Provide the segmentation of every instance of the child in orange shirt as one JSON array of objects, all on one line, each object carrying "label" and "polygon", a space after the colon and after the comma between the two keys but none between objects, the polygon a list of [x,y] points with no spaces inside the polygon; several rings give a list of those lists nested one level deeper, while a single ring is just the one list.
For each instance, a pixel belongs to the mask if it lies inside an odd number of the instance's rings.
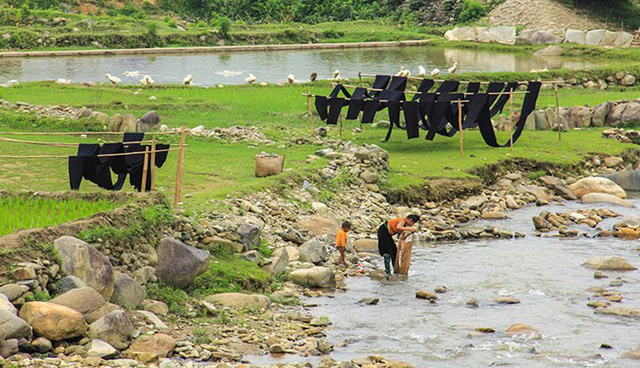
[{"label": "child in orange shirt", "polygon": [[337,232],[336,241],[335,243],[336,247],[340,253],[339,263],[337,264],[347,266],[345,259],[345,254],[348,236],[347,235],[351,228],[351,225],[349,221],[346,221],[342,223],[341,229]]}]

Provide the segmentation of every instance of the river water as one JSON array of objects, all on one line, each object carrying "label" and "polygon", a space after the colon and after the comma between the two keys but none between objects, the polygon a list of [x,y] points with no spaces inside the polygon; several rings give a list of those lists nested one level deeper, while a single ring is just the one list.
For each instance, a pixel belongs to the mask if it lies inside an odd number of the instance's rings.
[{"label": "river water", "polygon": [[[637,367],[639,362],[620,358],[627,351],[640,348],[640,319],[594,314],[594,310],[586,305],[592,293],[586,290],[595,285],[623,293],[623,302],[612,304],[640,309],[640,272],[605,272],[611,278],[598,280],[593,278],[594,271],[580,266],[589,257],[617,254],[639,267],[638,241],[624,241],[613,238],[540,238],[530,235],[535,231],[531,218],[543,211],[565,212],[571,209],[599,207],[569,203],[544,207],[531,206],[509,213],[510,219],[492,222],[480,221],[477,226],[488,225],[526,233],[528,237],[511,240],[477,240],[431,246],[424,244],[414,247],[412,265],[408,281],[391,282],[371,280],[367,277],[346,279],[347,292],[338,292],[331,297],[307,298],[303,302],[319,304],[310,310],[315,316],[326,315],[334,323],[327,336],[334,345],[346,340],[348,346],[336,348],[331,357],[339,361],[376,355],[412,363],[419,367],[483,367],[499,365],[526,367]],[[512,324],[528,324],[542,332],[542,338],[511,337],[503,332]],[[417,290],[432,290],[439,285],[447,286],[448,292],[439,296],[437,304],[414,298]],[[500,296],[512,296],[520,300],[521,304],[499,305],[493,301]],[[496,333],[470,338],[469,333],[478,327],[491,327]],[[277,360],[267,357],[256,357],[257,362],[268,363],[300,360],[291,355]],[[609,205],[605,207],[626,215],[635,214],[638,210]],[[629,282],[620,287],[609,287],[609,282],[620,275]],[[364,297],[380,298],[379,304],[372,306],[357,304]],[[478,299],[479,308],[468,308],[465,303],[472,298]],[[608,229],[620,219],[607,219],[600,227]],[[614,349],[600,349],[602,343],[611,345]],[[587,231],[587,226],[576,226],[583,231]]]},{"label": "river water", "polygon": [[[459,72],[521,72],[533,69],[586,68],[604,65],[604,61],[555,57],[540,58],[525,54],[491,52],[474,50],[424,46],[378,48],[253,52],[191,54],[185,53],[157,55],[86,56],[27,58],[14,58],[0,59],[0,81],[17,80],[22,82],[47,80],[68,79],[74,82],[106,81],[105,75],[109,73],[122,79],[124,84],[138,84],[143,75],[150,75],[156,83],[168,84],[181,83],[186,74],[192,74],[194,85],[242,84],[249,73],[253,73],[259,82],[283,82],[289,74],[293,74],[298,81],[306,81],[312,72],[317,72],[320,78],[330,78],[334,70],[339,69],[344,77],[356,77],[358,73],[394,74],[403,66],[416,75],[419,65],[423,65],[428,72],[437,67],[444,73],[455,62],[459,63]],[[137,76],[126,76],[124,72],[138,72]]]}]

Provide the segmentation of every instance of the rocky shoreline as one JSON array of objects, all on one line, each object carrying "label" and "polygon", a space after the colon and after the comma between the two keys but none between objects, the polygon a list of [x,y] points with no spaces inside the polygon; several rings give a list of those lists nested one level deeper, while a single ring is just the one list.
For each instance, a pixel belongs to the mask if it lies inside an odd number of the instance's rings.
[{"label": "rocky shoreline", "polygon": [[[324,331],[332,325],[327,317],[310,315],[300,301],[300,296],[319,297],[333,290],[345,290],[344,278],[357,276],[382,277],[384,272],[376,266],[377,243],[373,234],[381,222],[390,217],[416,213],[422,216],[421,231],[424,240],[431,243],[480,238],[514,238],[528,235],[501,230],[498,221],[491,227],[474,227],[475,220],[499,220],[509,217],[509,212],[534,203],[539,206],[579,199],[585,203],[620,204],[626,196],[625,189],[608,179],[588,175],[638,168],[636,160],[628,161],[621,157],[591,157],[576,175],[534,177],[524,171],[498,175],[477,194],[444,202],[429,202],[403,206],[391,204],[380,192],[389,168],[387,152],[376,145],[357,146],[353,142],[331,142],[309,157],[307,161],[326,160],[327,164],[317,174],[288,184],[285,190],[276,188],[225,201],[229,211],[210,211],[194,219],[180,213],[156,245],[142,244],[127,248],[118,243],[97,243],[92,245],[68,236],[55,241],[59,261],[37,260],[16,264],[13,270],[14,283],[0,286],[0,365],[76,367],[88,366],[191,367],[253,367],[247,361],[252,356],[294,354],[300,357],[322,356],[320,367],[411,367],[409,364],[371,357],[344,362],[333,361],[328,354],[345,343],[334,345],[326,339]],[[184,298],[185,314],[175,315],[163,301],[148,298],[147,288],[160,282],[178,289],[188,286],[213,263],[212,254],[221,251],[232,253],[254,263],[273,276],[286,275],[281,287],[269,295],[228,293],[210,295],[200,299]],[[583,224],[595,229],[603,218],[617,216],[614,211],[594,209],[563,214],[544,213],[533,219],[538,236],[577,236],[568,226]],[[354,229],[347,259],[349,268],[337,267],[337,252],[330,246],[340,221],[350,219]],[[622,239],[640,239],[640,222],[626,218],[610,230],[602,228],[597,236],[616,236]],[[614,309],[598,304],[598,313],[618,313]],[[267,256],[259,250],[265,243],[271,251]],[[299,367],[309,365],[293,363],[280,366]],[[376,300],[362,300],[374,305]]]}]

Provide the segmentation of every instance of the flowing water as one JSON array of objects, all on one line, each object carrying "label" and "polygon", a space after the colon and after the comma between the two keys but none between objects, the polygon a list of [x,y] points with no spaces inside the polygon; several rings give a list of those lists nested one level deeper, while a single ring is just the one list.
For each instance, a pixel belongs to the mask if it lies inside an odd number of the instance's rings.
[{"label": "flowing water", "polygon": [[[640,271],[622,272],[605,271],[611,278],[598,280],[593,277],[594,271],[580,266],[589,257],[617,254],[639,267],[638,241],[624,241],[613,238],[540,238],[530,235],[534,230],[531,217],[542,211],[565,212],[572,209],[601,207],[569,203],[545,207],[531,206],[510,213],[510,219],[496,222],[482,221],[474,225],[486,225],[528,233],[524,239],[467,241],[433,246],[425,244],[414,246],[412,267],[407,281],[388,282],[372,280],[368,277],[346,278],[347,292],[338,292],[330,297],[304,299],[306,303],[319,304],[309,310],[316,316],[327,315],[334,324],[327,334],[331,343],[347,342],[347,347],[337,348],[330,356],[338,361],[377,355],[409,362],[419,367],[483,367],[497,365],[524,367],[638,367],[638,361],[619,358],[627,351],[640,348],[640,318],[593,314],[594,310],[586,305],[592,295],[587,289],[596,285],[623,293],[623,302],[612,304],[640,309]],[[542,332],[542,338],[511,337],[503,332],[512,324],[528,324]],[[417,290],[432,290],[439,285],[447,286],[449,292],[439,295],[436,305],[414,297]],[[300,357],[290,356],[279,359],[256,357],[252,361],[267,363],[290,361],[300,361]],[[500,296],[512,296],[520,300],[521,304],[499,305],[493,301]],[[469,333],[478,327],[494,328],[496,333],[470,338]],[[608,205],[602,206],[626,215],[637,214],[637,210]],[[359,305],[358,301],[366,297],[380,298],[379,305]],[[609,287],[609,282],[619,276],[628,281],[622,287]],[[609,219],[600,224],[602,228],[610,229],[619,219]],[[479,308],[468,308],[465,303],[472,298],[479,300]],[[600,349],[602,343],[610,344],[614,349]],[[575,226],[586,232],[586,226]]]},{"label": "flowing water", "polygon": [[[221,84],[242,84],[249,73],[253,73],[259,82],[284,82],[288,74],[293,74],[297,80],[306,81],[312,72],[317,72],[320,78],[330,78],[334,70],[339,69],[344,77],[356,77],[358,73],[396,73],[403,65],[416,76],[418,65],[423,65],[429,73],[434,68],[440,68],[443,74],[455,62],[459,63],[458,72],[521,72],[533,69],[586,68],[604,65],[604,61],[556,57],[540,58],[525,54],[490,52],[476,50],[421,46],[417,47],[398,47],[351,49],[251,52],[191,54],[183,53],[156,55],[88,56],[26,58],[0,58],[0,82],[14,79],[22,82],[43,80],[70,79],[73,83],[95,81],[106,81],[105,74],[109,73],[122,79],[124,84],[138,84],[143,75],[150,75],[155,82],[164,84],[181,83],[186,74],[193,74],[193,84],[205,86]],[[133,76],[126,76],[124,72],[139,72]]]}]

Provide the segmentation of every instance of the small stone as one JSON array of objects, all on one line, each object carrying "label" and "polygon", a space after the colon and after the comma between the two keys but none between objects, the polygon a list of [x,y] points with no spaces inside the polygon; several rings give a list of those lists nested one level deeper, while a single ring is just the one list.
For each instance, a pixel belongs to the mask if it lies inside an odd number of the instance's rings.
[{"label": "small stone", "polygon": [[36,351],[40,353],[45,353],[52,349],[52,342],[49,340],[43,337],[39,337],[34,340],[33,340],[31,344]]},{"label": "small stone", "polygon": [[379,299],[377,298],[367,297],[369,298],[365,298],[361,299],[358,303],[360,304],[371,305],[376,305],[379,303]]},{"label": "small stone", "polygon": [[473,298],[466,302],[466,306],[472,308],[477,308],[479,307],[479,303],[477,299]]},{"label": "small stone", "polygon": [[448,290],[446,286],[441,286],[443,285],[439,286],[438,286],[434,289],[435,293],[446,293]]},{"label": "small stone", "polygon": [[609,276],[599,271],[595,271],[593,277],[596,279],[601,279],[608,278]]},{"label": "small stone", "polygon": [[438,297],[434,294],[427,291],[417,291],[416,294],[416,298],[420,299],[433,300],[438,300]]},{"label": "small stone", "polygon": [[499,304],[516,304],[520,303],[520,300],[516,299],[518,298],[510,297],[497,297],[495,301]]},{"label": "small stone", "polygon": [[309,324],[312,326],[317,327],[321,327],[330,325],[332,323],[328,317],[324,316],[319,316],[321,317],[316,317],[311,320]]}]

